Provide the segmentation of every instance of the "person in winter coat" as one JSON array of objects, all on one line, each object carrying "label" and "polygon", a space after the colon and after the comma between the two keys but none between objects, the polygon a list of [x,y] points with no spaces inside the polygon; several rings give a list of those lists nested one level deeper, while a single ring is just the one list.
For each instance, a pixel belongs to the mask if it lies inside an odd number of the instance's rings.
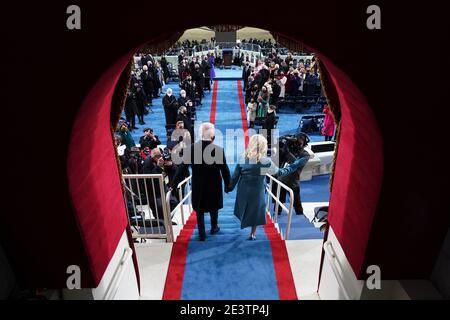
[{"label": "person in winter coat", "polygon": [[321,133],[325,136],[325,141],[331,141],[335,131],[336,127],[333,117],[332,113],[328,105],[325,105],[323,111],[325,115],[322,131]]},{"label": "person in winter coat", "polygon": [[256,118],[257,104],[254,98],[251,98],[251,99],[247,106],[247,112],[249,124],[249,128],[254,128],[254,123]]},{"label": "person in winter coat", "polygon": [[267,133],[268,147],[271,148],[271,146],[273,130],[275,127],[276,121],[276,117],[275,106],[271,105],[270,105],[266,114],[266,116],[263,125],[263,129],[267,130]]},{"label": "person in winter coat", "polygon": [[219,232],[220,228],[218,224],[218,212],[223,206],[223,192],[222,179],[226,187],[230,184],[230,173],[223,148],[213,143],[215,135],[215,129],[213,124],[209,123],[203,123],[200,127],[200,134],[201,140],[189,146],[183,151],[184,163],[180,164],[180,169],[174,179],[173,186],[177,185],[186,170],[191,166],[192,170],[192,205],[197,217],[197,223],[200,241],[205,241],[206,236],[204,218],[204,213],[209,212],[211,217],[211,235]]},{"label": "person in winter coat", "polygon": [[286,168],[281,169],[277,167],[267,155],[268,146],[266,138],[258,134],[251,137],[247,148],[243,156],[239,161],[236,167],[230,182],[224,192],[231,192],[237,186],[237,192],[234,210],[234,214],[241,222],[241,228],[251,227],[251,232],[248,240],[256,240],[256,229],[258,225],[266,225],[266,219],[265,186],[266,173],[273,175],[282,176],[288,175],[304,164],[307,159],[302,158],[298,159]]},{"label": "person in winter coat", "polygon": [[164,109],[166,121],[166,126],[175,126],[176,122],[178,107],[177,99],[176,98],[173,94],[172,88],[168,88],[164,97],[162,101]]}]

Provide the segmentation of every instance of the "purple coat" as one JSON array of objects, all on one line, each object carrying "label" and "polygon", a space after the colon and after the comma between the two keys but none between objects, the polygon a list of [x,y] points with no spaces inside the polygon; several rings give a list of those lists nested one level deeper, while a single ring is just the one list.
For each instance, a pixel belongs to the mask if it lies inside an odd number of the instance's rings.
[{"label": "purple coat", "polygon": [[209,55],[208,60],[211,65],[210,74],[211,79],[214,79],[216,77],[215,72],[214,63],[215,65],[215,60],[214,56],[210,56]]}]

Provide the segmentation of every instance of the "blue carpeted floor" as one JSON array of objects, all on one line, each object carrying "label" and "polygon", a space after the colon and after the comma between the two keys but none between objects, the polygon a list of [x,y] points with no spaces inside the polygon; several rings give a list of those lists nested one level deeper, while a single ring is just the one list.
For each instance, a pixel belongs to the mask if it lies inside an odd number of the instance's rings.
[{"label": "blue carpeted floor", "polygon": [[[219,233],[214,235],[207,234],[207,238],[205,242],[198,241],[198,230],[195,231],[189,244],[182,293],[182,299],[275,299],[279,299],[270,243],[267,238],[262,227],[258,227],[257,234],[257,241],[247,241],[250,229],[241,229],[239,220],[233,214],[236,191],[224,195],[224,208],[219,211],[219,224],[221,229]],[[217,99],[216,129],[225,133],[226,129],[242,128],[240,108],[236,81],[219,81]],[[232,143],[227,142],[224,146],[221,138],[217,134],[216,143],[225,147],[227,160],[232,174],[235,165],[233,160],[244,151],[244,140],[242,135]],[[209,215],[205,214],[205,221],[208,232],[210,223]],[[199,118],[199,120],[209,120],[209,113],[205,118]]]}]

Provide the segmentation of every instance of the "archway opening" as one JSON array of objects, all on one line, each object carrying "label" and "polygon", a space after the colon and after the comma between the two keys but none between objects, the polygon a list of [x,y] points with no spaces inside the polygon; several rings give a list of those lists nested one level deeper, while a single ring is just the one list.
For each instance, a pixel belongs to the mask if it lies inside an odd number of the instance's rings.
[{"label": "archway opening", "polygon": [[[339,153],[335,162],[337,167],[335,172],[339,173],[338,177],[335,173],[332,196],[332,204],[335,203],[335,206],[330,208],[330,219],[333,225],[333,214],[334,215],[336,232],[341,241],[347,244],[350,261],[355,273],[359,274],[363,263],[364,250],[370,228],[378,193],[382,165],[376,162],[381,157],[379,137],[377,135],[376,125],[373,123],[367,104],[350,81],[330,61],[316,53],[319,62],[318,65],[322,64],[321,76],[327,78],[325,80],[322,78],[322,84],[325,87],[326,96],[336,118],[342,117],[338,122],[342,127],[345,122],[348,125],[344,131],[346,134],[341,134],[337,140],[339,141]],[[91,95],[91,100],[88,99],[85,104],[91,106],[97,104],[103,98],[102,105],[104,110],[96,109],[99,114],[108,109],[111,111],[110,128],[115,128],[115,124],[118,123],[128,88],[129,75],[131,76],[132,64],[128,64],[127,71],[123,72],[125,65],[127,65],[131,53],[114,67],[110,74],[105,77],[102,88],[101,80],[96,93]],[[369,174],[375,181],[375,190],[369,190],[369,195],[366,194],[369,203],[358,203],[358,193],[364,192],[366,189],[361,189],[356,194],[348,191],[355,184],[365,185],[361,184],[361,172],[367,171],[365,168],[355,168],[355,162],[361,157],[376,165],[372,167],[373,173]],[[353,208],[351,211],[362,208],[367,213],[354,216],[353,219],[363,219],[363,229],[359,235],[362,241],[359,244],[354,244],[352,239],[345,236],[348,234],[344,227],[348,226],[348,220],[344,224],[349,208]],[[71,178],[72,193],[78,213],[83,216],[83,206],[77,202],[81,195],[90,188],[80,191],[80,181],[73,177]],[[357,136],[355,132],[355,124],[358,117],[363,120],[361,123],[372,125],[367,128],[367,133]],[[152,42],[146,45],[143,50],[155,50],[153,52],[157,52],[170,46],[167,45],[173,41],[168,40],[159,47]],[[355,147],[362,143],[366,137],[370,137],[375,141],[374,148],[362,150]],[[282,37],[282,35],[274,34],[278,41],[288,43],[289,48],[297,47],[302,44],[295,40]],[[76,157],[69,156],[69,171],[77,167]],[[122,207],[121,210],[122,217],[120,220],[123,225],[127,221],[123,219],[123,216],[127,217],[123,206],[120,205],[120,202],[115,204],[116,208]],[[98,275],[102,274],[102,265],[109,259],[103,259],[102,263],[98,263]],[[112,87],[104,81],[113,79]],[[114,167],[109,160],[111,165],[107,170],[110,173]],[[117,187],[113,192],[115,195],[119,195]],[[74,134],[79,134],[75,125]],[[85,186],[89,186],[89,181],[84,181]],[[99,94],[107,91],[107,96]],[[83,140],[82,134],[76,137]],[[222,30],[230,30],[223,26]],[[351,92],[351,96],[344,93]],[[359,138],[363,138],[363,141],[358,141]],[[349,101],[353,101],[352,107]],[[338,156],[343,152],[344,156]],[[115,162],[116,175],[117,166]],[[96,193],[90,195],[95,197]],[[339,166],[343,168],[341,172]],[[341,85],[349,85],[346,87]],[[81,112],[89,112],[84,110]],[[113,180],[117,180],[117,176]]]}]

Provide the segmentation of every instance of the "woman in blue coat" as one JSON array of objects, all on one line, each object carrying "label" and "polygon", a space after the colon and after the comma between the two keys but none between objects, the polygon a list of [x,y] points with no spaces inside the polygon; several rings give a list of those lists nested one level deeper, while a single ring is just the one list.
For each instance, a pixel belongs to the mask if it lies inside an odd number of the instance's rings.
[{"label": "woman in blue coat", "polygon": [[234,214],[241,222],[241,228],[252,227],[249,240],[256,240],[256,226],[266,224],[265,182],[266,174],[281,176],[287,175],[294,171],[307,162],[309,157],[300,158],[287,167],[282,169],[278,168],[271,159],[266,157],[267,151],[267,139],[263,136],[258,134],[251,137],[247,150],[245,152],[242,160],[238,162],[229,185],[226,191],[231,192],[237,184],[238,186],[234,210]]}]

